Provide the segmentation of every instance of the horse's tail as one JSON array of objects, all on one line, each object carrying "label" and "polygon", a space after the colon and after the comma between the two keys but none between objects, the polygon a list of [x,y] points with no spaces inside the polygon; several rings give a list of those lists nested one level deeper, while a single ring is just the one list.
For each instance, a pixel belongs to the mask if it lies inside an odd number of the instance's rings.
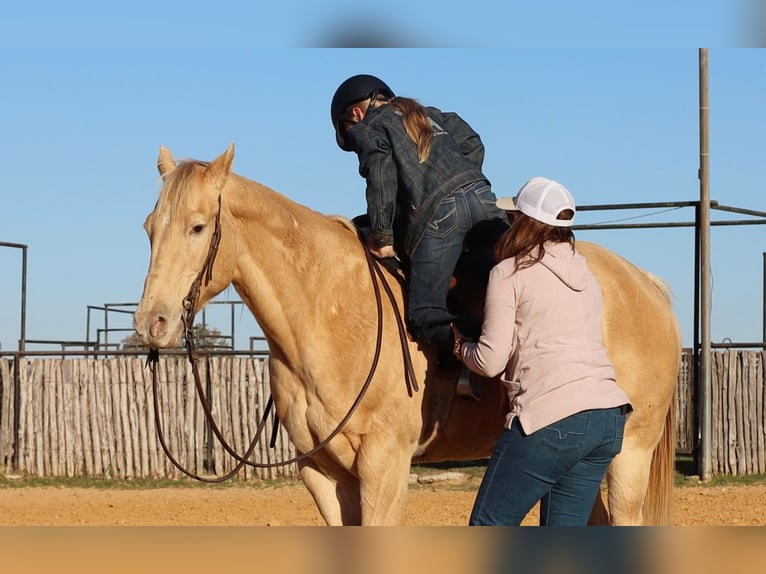
[{"label": "horse's tail", "polygon": [[[666,416],[662,435],[652,454],[649,481],[643,509],[644,525],[671,525],[673,516],[673,495],[675,472],[676,440],[676,427],[677,409],[674,384],[674,391]],[[672,292],[666,281],[651,273],[643,270],[660,292],[663,298],[671,305],[672,299]],[[678,340],[678,364],[676,370],[676,377],[680,363],[681,346],[679,329],[676,322],[675,327]]]},{"label": "horse's tail", "polygon": [[673,496],[675,469],[676,441],[676,402],[674,397],[666,414],[665,423],[662,435],[653,452],[650,469],[649,481],[643,509],[644,525],[672,525],[673,511]]},{"label": "horse's tail", "polygon": [[643,272],[655,286],[659,290],[663,297],[668,303],[672,303],[672,297],[673,297],[671,289],[669,285],[666,281],[659,277],[647,271],[642,269]]}]

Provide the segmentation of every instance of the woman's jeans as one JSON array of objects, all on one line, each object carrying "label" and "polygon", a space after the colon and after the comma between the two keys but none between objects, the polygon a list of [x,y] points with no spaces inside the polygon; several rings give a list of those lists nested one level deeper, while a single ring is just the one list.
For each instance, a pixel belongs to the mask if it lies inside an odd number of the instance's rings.
[{"label": "woman's jeans", "polygon": [[587,410],[568,417],[528,435],[523,432],[518,418],[514,419],[510,429],[504,431],[493,452],[476,498],[470,519],[469,525],[519,525],[531,508],[540,500],[540,525],[567,526],[586,525],[608,466],[622,446],[626,415],[618,408]]},{"label": "woman's jeans", "polygon": [[495,206],[496,198],[486,181],[479,181],[461,188],[442,201],[410,258],[411,264],[409,276],[407,325],[414,339],[419,342],[435,344],[451,354],[452,335],[449,325],[456,317],[448,311],[446,304],[452,275],[463,249],[463,242],[467,233],[479,222],[496,218],[504,218],[504,212]]}]

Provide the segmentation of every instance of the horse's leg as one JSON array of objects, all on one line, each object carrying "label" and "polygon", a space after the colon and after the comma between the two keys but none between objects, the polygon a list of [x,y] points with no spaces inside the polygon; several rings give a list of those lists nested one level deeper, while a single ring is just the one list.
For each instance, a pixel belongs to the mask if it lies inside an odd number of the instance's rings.
[{"label": "horse's leg", "polygon": [[609,514],[604,503],[602,494],[600,492],[596,499],[587,524],[590,526],[604,526],[609,525]]},{"label": "horse's leg", "polygon": [[[622,451],[612,462],[607,473],[609,510],[611,523],[617,525],[669,525],[672,521],[673,484],[675,464],[675,436],[676,414],[673,402],[664,415],[664,420],[657,418],[662,411],[657,409],[653,418],[629,420],[626,428]],[[637,417],[640,413],[636,412],[630,417]]]},{"label": "horse's leg", "polygon": [[632,526],[643,525],[643,507],[648,487],[652,457],[652,450],[631,445],[626,441],[623,445],[622,451],[612,462],[607,472],[609,516],[611,525]]},{"label": "horse's leg", "polygon": [[359,498],[359,489],[358,482],[354,479],[347,483],[341,483],[325,474],[311,461],[302,461],[298,463],[301,477],[304,484],[312,496],[325,522],[330,526],[351,525],[361,525],[361,512]]},{"label": "horse's leg", "polygon": [[403,444],[394,436],[382,432],[374,437],[366,437],[363,447],[359,452],[358,467],[360,478],[362,525],[397,525],[401,522],[406,507],[410,464],[414,445]]}]

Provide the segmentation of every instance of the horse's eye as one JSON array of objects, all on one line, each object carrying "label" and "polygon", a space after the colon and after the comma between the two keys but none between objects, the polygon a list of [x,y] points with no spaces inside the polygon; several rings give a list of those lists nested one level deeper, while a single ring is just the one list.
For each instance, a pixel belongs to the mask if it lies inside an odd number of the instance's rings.
[{"label": "horse's eye", "polygon": [[197,224],[199,225],[194,225],[191,230],[191,235],[196,235],[201,234],[205,227],[203,224]]}]

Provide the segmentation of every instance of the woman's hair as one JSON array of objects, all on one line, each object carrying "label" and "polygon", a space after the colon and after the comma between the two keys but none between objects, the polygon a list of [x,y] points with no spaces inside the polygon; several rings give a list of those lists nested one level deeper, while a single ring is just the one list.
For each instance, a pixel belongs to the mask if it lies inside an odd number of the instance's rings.
[{"label": "woman's hair", "polygon": [[[395,97],[387,100],[382,96],[378,96],[372,106],[374,108],[383,103],[388,103],[397,109],[402,115],[403,125],[408,135],[416,146],[420,163],[424,163],[429,156],[434,136],[433,127],[424,107],[414,99],[403,97]],[[366,111],[371,102],[363,101],[352,105],[361,107]]]},{"label": "woman's hair", "polygon": [[[497,262],[510,258],[515,258],[517,270],[527,268],[540,261],[545,255],[545,242],[569,243],[573,250],[575,241],[571,227],[556,227],[538,221],[519,212],[514,212],[515,216],[510,228],[501,236],[495,247],[495,257]],[[559,214],[558,219],[569,220],[575,216],[571,210],[564,210]]]}]

